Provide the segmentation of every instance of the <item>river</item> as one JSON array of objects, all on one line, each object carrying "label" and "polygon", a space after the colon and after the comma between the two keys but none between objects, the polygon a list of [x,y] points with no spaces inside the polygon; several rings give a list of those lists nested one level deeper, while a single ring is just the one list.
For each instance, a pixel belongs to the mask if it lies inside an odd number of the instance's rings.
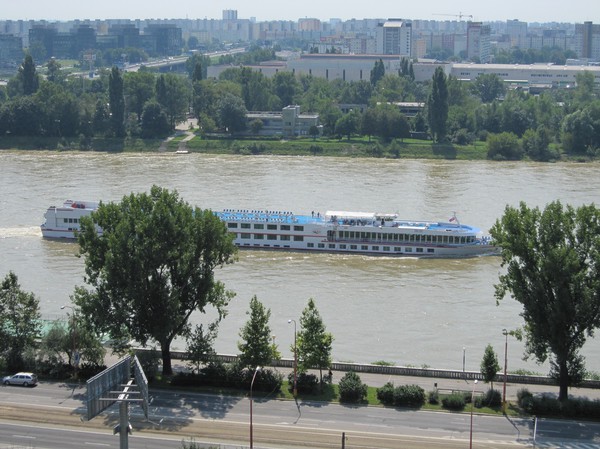
[{"label": "river", "polygon": [[[68,304],[75,285],[83,285],[83,261],[77,257],[77,244],[42,239],[39,227],[48,206],[61,204],[65,199],[119,201],[125,194],[148,191],[153,184],[178,191],[183,199],[202,208],[233,208],[283,210],[301,213],[347,210],[398,213],[406,219],[448,219],[455,210],[460,221],[487,230],[503,213],[504,207],[524,201],[530,206],[544,206],[555,199],[576,206],[597,201],[600,190],[600,165],[567,163],[554,164],[445,161],[253,156],[176,155],[172,153],[134,154],[0,151],[0,275],[3,279],[10,269],[17,274],[22,288],[40,298],[42,317],[49,319],[65,318],[61,305]],[[287,319],[298,320],[309,298],[313,298],[328,330],[334,335],[333,358],[338,361],[366,362],[383,361],[406,365],[453,369],[465,369],[478,371],[486,344],[492,343],[502,366],[504,357],[504,328],[514,329],[521,325],[520,305],[509,297],[496,306],[493,287],[502,271],[498,257],[447,260],[350,256],[258,251],[241,251],[238,262],[217,271],[217,277],[237,293],[220,328],[215,350],[221,353],[235,354],[240,329],[246,321],[249,301],[254,294],[272,311],[270,326],[283,357],[292,357],[293,327]],[[523,344],[508,337],[508,370],[522,369],[545,374],[548,367],[522,360]],[[584,347],[588,370],[600,372],[600,343],[591,338]],[[196,313],[192,322],[207,322],[207,317]],[[174,349],[185,350],[184,343],[177,341]]]}]

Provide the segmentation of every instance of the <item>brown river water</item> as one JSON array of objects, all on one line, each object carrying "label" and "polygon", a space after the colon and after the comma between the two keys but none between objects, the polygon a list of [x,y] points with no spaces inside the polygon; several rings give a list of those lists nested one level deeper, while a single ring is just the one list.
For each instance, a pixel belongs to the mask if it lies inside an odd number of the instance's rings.
[{"label": "brown river water", "polygon": [[[77,244],[43,240],[39,228],[47,206],[63,204],[64,199],[118,201],[127,193],[148,191],[153,184],[178,191],[183,199],[202,208],[262,209],[291,211],[298,214],[334,210],[398,213],[405,219],[447,220],[455,210],[460,221],[487,231],[506,207],[524,201],[530,206],[544,206],[555,199],[574,206],[598,201],[600,190],[600,164],[555,164],[329,158],[307,157],[177,155],[172,153],[130,154],[0,151],[0,275],[3,279],[10,269],[16,273],[23,289],[35,293],[40,300],[42,315],[48,319],[66,318],[61,306],[69,303],[74,287],[83,283],[83,260],[76,258]],[[493,287],[501,270],[499,257],[463,259],[422,259],[258,251],[241,251],[238,262],[217,271],[217,275],[236,295],[220,328],[215,350],[221,353],[236,354],[239,331],[247,319],[248,301],[255,294],[271,311],[270,329],[283,357],[292,357],[293,327],[287,319],[298,319],[309,298],[313,297],[327,327],[334,337],[333,359],[365,363],[383,360],[397,364],[452,369],[465,369],[478,370],[486,344],[492,343],[502,365],[504,358],[503,328],[513,329],[521,325],[520,305],[509,297],[496,306]],[[520,368],[546,374],[548,366],[522,360],[523,345],[509,337],[508,371]],[[583,349],[589,369],[600,373],[600,342],[590,338]],[[194,314],[192,322],[207,322],[209,317]],[[174,349],[185,350],[184,342],[176,341]]]}]

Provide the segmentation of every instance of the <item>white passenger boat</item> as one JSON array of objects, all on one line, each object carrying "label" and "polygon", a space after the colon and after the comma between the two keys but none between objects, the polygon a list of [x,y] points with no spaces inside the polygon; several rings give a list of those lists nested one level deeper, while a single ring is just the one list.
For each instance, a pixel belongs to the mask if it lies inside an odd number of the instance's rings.
[{"label": "white passenger boat", "polygon": [[41,230],[43,237],[61,239],[76,239],[75,232],[80,229],[80,219],[85,216],[89,216],[98,206],[98,202],[84,201],[78,201],[66,200],[63,205],[59,207],[55,206],[50,206],[44,215],[45,221],[41,226]]},{"label": "white passenger boat", "polygon": [[455,214],[446,222],[410,220],[400,219],[397,214],[374,213],[339,211],[328,211],[324,215],[313,212],[309,215],[298,215],[285,211],[241,210],[226,210],[214,213],[226,224],[229,231],[235,235],[234,243],[241,248],[292,250],[318,252],[351,253],[370,255],[426,257],[468,257],[495,254],[499,251],[487,237],[482,236],[479,229],[459,222]]},{"label": "white passenger boat", "polygon": [[[241,248],[365,254],[370,255],[425,257],[470,257],[482,255],[496,254],[498,250],[487,237],[482,236],[479,229],[459,222],[455,214],[446,222],[410,220],[401,219],[395,214],[337,211],[329,211],[324,214],[318,212],[305,215],[299,215],[286,211],[254,210],[239,210],[228,209],[213,213],[224,222],[229,232],[233,234],[235,245]],[[88,215],[97,208],[98,203],[79,201],[66,201],[62,207],[51,206],[45,214],[46,222],[41,226],[43,237],[74,239],[82,216]]]}]

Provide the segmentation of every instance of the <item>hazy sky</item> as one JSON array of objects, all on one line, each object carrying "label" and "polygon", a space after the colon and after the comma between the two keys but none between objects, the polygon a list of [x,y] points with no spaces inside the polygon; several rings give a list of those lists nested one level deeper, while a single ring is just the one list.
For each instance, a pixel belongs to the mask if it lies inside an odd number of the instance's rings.
[{"label": "hazy sky", "polygon": [[238,11],[238,18],[247,19],[253,17],[258,21],[282,19],[291,20],[308,17],[326,20],[333,18],[347,19],[354,18],[386,18],[391,17],[412,19],[455,20],[454,14],[472,15],[474,20],[486,21],[516,19],[528,22],[564,22],[581,23],[585,21],[600,22],[600,2],[596,0],[547,1],[533,0],[502,0],[498,1],[464,0],[430,0],[422,1],[378,0],[371,2],[363,0],[291,0],[236,0],[218,1],[196,0],[171,3],[163,0],[51,0],[26,0],[24,4],[18,1],[2,0],[0,19],[40,19],[57,20],[123,18],[135,19],[156,18],[206,18],[221,19],[223,9],[234,9]]}]

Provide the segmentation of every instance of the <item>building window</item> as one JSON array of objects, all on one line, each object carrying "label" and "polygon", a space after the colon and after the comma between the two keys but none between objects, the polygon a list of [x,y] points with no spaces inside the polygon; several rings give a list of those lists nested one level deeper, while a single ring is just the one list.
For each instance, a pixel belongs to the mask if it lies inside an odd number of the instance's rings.
[{"label": "building window", "polygon": [[267,227],[268,230],[275,230],[277,229],[277,225],[273,224],[268,224]]},{"label": "building window", "polygon": [[280,228],[283,231],[289,231],[290,229],[290,225],[281,225]]},{"label": "building window", "polygon": [[268,234],[267,236],[267,240],[277,240],[277,235],[272,234]]},{"label": "building window", "polygon": [[250,223],[242,223],[241,222],[240,227],[243,229],[250,229]]},{"label": "building window", "polygon": [[314,248],[314,243],[307,243],[307,247],[310,248]]},{"label": "building window", "polygon": [[294,231],[304,231],[304,226],[294,226]]},{"label": "building window", "polygon": [[294,241],[300,242],[304,241],[304,237],[302,236],[294,236]]},{"label": "building window", "polygon": [[251,235],[246,233],[244,233],[240,235],[241,239],[250,239],[251,237]]},{"label": "building window", "polygon": [[264,229],[264,224],[254,224],[254,229]]},{"label": "building window", "polygon": [[228,222],[227,224],[228,228],[238,228],[238,223],[234,223]]},{"label": "building window", "polygon": [[322,249],[326,247],[325,246],[323,243],[319,243],[318,246],[318,248]]},{"label": "building window", "polygon": [[288,235],[281,235],[280,238],[280,240],[284,241],[288,241],[290,240],[290,236]]},{"label": "building window", "polygon": [[264,235],[262,234],[254,234],[254,239],[260,240],[264,239]]}]

